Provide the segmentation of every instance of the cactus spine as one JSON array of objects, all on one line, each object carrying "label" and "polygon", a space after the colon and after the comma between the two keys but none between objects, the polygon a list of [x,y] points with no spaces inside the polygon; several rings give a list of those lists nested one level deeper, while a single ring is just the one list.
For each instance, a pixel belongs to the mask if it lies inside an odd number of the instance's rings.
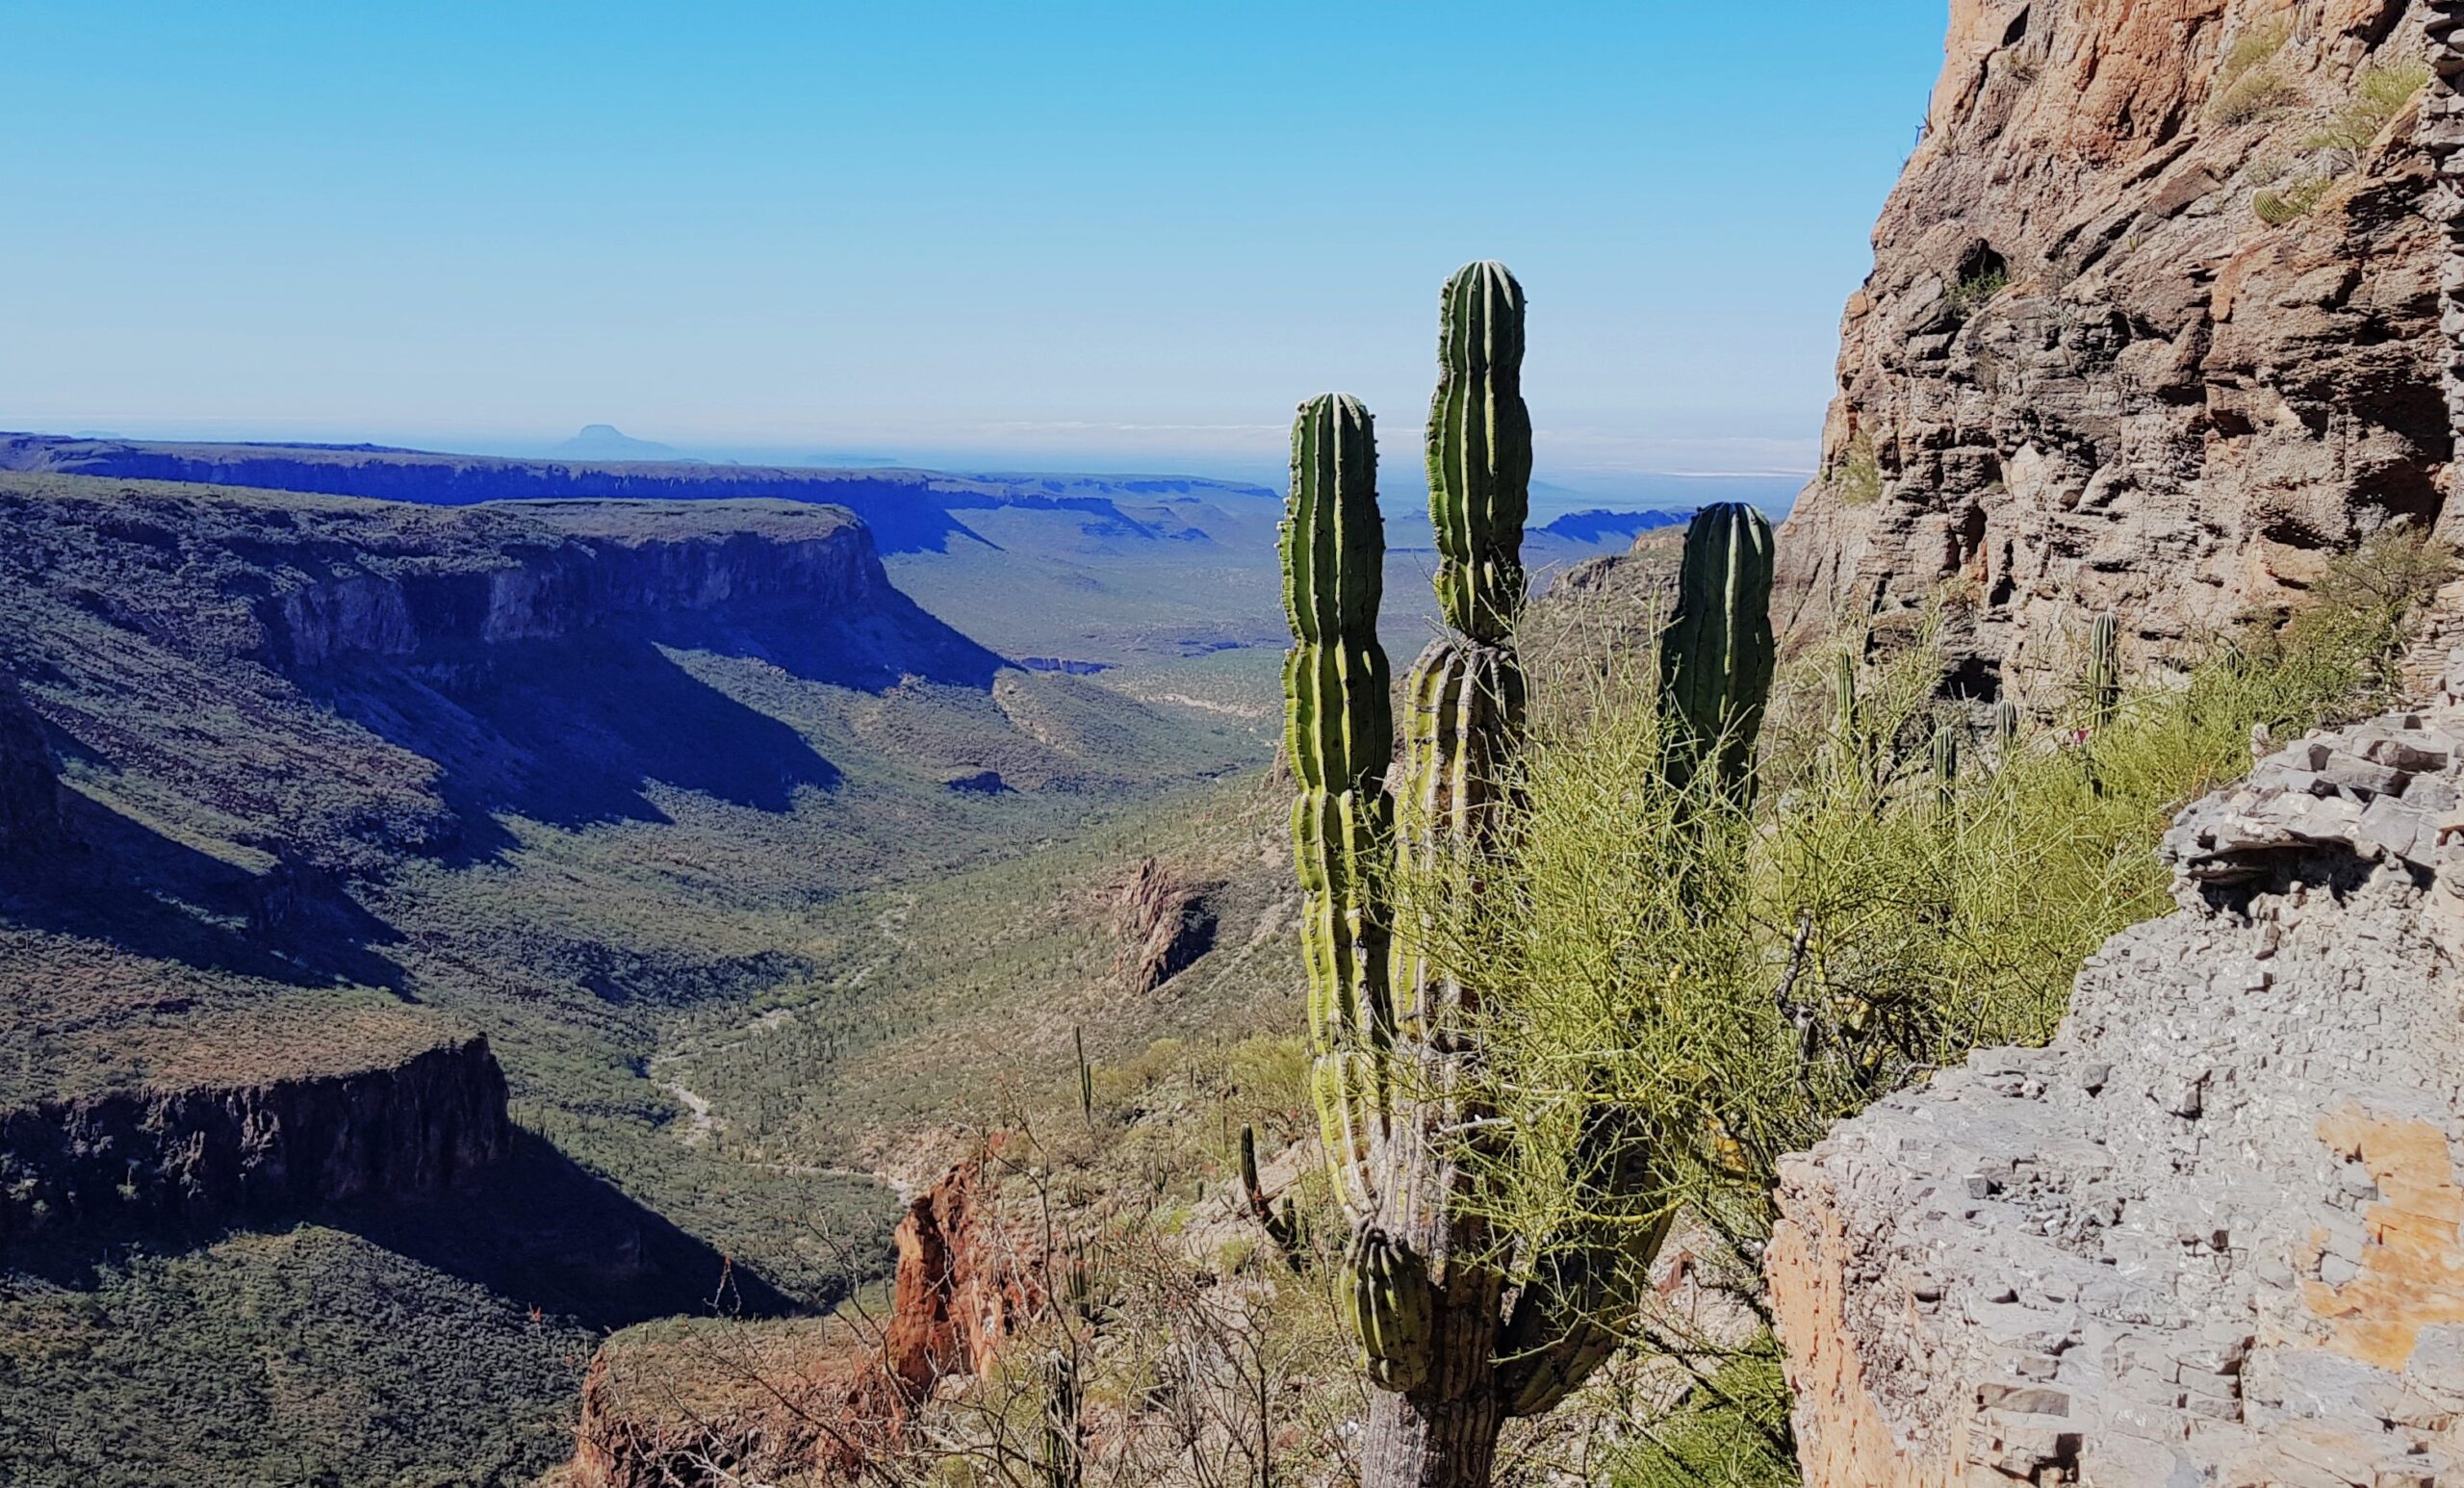
[{"label": "cactus spine", "polygon": [[2110,724],[2118,708],[2121,687],[2118,650],[2118,621],[2112,612],[2098,614],[2092,623],[2086,683],[2086,690],[2092,727],[2102,728]]},{"label": "cactus spine", "polygon": [[1385,1125],[1386,1091],[1380,1057],[1391,1039],[1390,925],[1379,884],[1392,838],[1393,807],[1383,778],[1394,754],[1390,673],[1376,631],[1384,552],[1383,523],[1376,504],[1373,423],[1368,410],[1348,396],[1324,395],[1302,405],[1294,427],[1291,492],[1280,542],[1287,611],[1296,643],[1286,661],[1287,747],[1298,789],[1292,818],[1296,866],[1303,890],[1302,941],[1308,983],[1313,1093],[1345,1210],[1357,1223],[1374,1200],[1368,1159]]}]

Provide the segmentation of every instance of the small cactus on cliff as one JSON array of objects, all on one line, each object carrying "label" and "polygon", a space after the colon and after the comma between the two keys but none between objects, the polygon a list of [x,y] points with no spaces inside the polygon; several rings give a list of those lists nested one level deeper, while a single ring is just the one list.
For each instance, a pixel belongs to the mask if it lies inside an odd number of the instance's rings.
[{"label": "small cactus on cliff", "polygon": [[2118,652],[2118,620],[2111,611],[2095,616],[2091,628],[2085,687],[2092,726],[2100,729],[2112,722],[2120,701],[2121,683]]},{"label": "small cactus on cliff", "polygon": [[1946,721],[1938,727],[1932,741],[1930,756],[1931,770],[1939,805],[1947,809],[1955,800],[1960,768],[1959,725]]}]

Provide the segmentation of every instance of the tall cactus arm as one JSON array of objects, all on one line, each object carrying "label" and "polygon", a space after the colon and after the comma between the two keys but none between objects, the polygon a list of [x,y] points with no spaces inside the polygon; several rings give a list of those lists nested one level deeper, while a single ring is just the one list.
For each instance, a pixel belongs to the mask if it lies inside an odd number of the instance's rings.
[{"label": "tall cactus arm", "polygon": [[[1453,883],[1465,871],[1476,874],[1479,858],[1500,846],[1513,805],[1509,757],[1523,736],[1527,711],[1527,681],[1512,649],[1441,637],[1424,650],[1408,678],[1403,779],[1409,804],[1399,806],[1403,871],[1424,886],[1447,885],[1451,892],[1478,892],[1476,883]],[[1395,995],[1398,1022],[1419,1039],[1465,1010],[1462,987],[1437,971],[1424,935],[1407,937],[1396,957]]]},{"label": "tall cactus arm", "polygon": [[1750,784],[1753,757],[1776,666],[1776,646],[1768,612],[1774,576],[1773,535],[1769,522],[1759,511],[1745,503],[1718,503],[1696,513],[1686,532],[1676,608],[1660,639],[1660,697],[1674,735],[1667,767],[1671,783],[1682,789],[1707,762],[1724,793],[1742,794]]},{"label": "tall cactus arm", "polygon": [[1291,490],[1278,537],[1285,605],[1296,645],[1286,660],[1287,746],[1302,786],[1348,791],[1382,777],[1393,757],[1390,671],[1375,629],[1382,597],[1384,528],[1376,499],[1374,421],[1360,401],[1346,395],[1323,395],[1301,405],[1293,431]]},{"label": "tall cactus arm", "polygon": [[1476,641],[1492,644],[1504,640],[1525,599],[1526,578],[1521,557],[1532,459],[1530,419],[1520,390],[1525,340],[1525,297],[1522,288],[1502,264],[1483,260],[1457,270],[1443,289],[1439,379],[1428,423],[1427,454],[1430,507],[1441,560],[1434,583],[1446,623]]},{"label": "tall cactus arm", "polygon": [[1301,931],[1317,1104],[1345,1207],[1355,1217],[1366,1215],[1375,1193],[1367,1161],[1385,1122],[1387,1084],[1378,1056],[1391,1037],[1390,926],[1381,887],[1392,840],[1392,803],[1383,779],[1394,755],[1389,666],[1375,634],[1384,555],[1383,525],[1376,505],[1374,427],[1368,410],[1348,396],[1325,395],[1302,404],[1294,427],[1291,491],[1279,543],[1287,612],[1296,641],[1285,667],[1287,746],[1298,785],[1292,817],[1296,869],[1303,893]]}]

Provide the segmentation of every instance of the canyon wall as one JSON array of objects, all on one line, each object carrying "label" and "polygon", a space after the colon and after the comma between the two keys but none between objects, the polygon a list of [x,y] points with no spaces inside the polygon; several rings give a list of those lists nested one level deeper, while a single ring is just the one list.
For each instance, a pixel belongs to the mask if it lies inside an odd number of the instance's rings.
[{"label": "canyon wall", "polygon": [[2439,291],[2446,249],[2434,162],[2416,138],[2426,6],[2402,0],[2191,0],[2119,6],[2085,0],[1954,0],[1945,65],[1919,142],[1876,228],[1873,274],[1849,302],[1819,477],[1805,492],[1781,541],[1783,626],[1801,641],[1842,620],[1887,637],[1938,603],[1957,693],[1981,702],[2008,690],[2041,703],[2062,696],[2093,612],[2118,611],[2133,668],[2177,659],[2241,614],[2293,603],[2334,555],[2395,521],[2451,529],[2463,515],[2446,498],[2451,449]]},{"label": "canyon wall", "polygon": [[1184,500],[1238,502],[1272,499],[1276,493],[1246,484],[1192,477],[1119,477],[1051,475],[966,476],[919,470],[751,466],[680,460],[641,462],[522,459],[430,452],[372,446],[282,446],[161,443],[0,433],[0,470],[228,486],[454,506],[540,500],[718,500],[759,499],[840,506],[860,516],[889,552],[942,551],[953,538],[974,539],[960,513],[1013,508],[1065,514],[1108,535],[1181,539],[1200,535],[1161,508]]},{"label": "canyon wall", "polygon": [[131,1089],[0,1111],[0,1245],[45,1236],[202,1230],[221,1224],[295,1218],[323,1205],[362,1198],[433,1196],[506,1158],[513,1140],[504,1076],[482,1037],[440,1044],[402,1063],[327,1076],[177,1090]]}]

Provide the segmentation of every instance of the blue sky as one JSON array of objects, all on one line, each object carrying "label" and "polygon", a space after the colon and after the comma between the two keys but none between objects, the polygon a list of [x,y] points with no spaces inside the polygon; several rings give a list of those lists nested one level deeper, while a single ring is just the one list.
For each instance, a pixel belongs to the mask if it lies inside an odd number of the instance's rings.
[{"label": "blue sky", "polygon": [[0,155],[15,200],[0,220],[0,274],[13,304],[0,376],[0,428],[105,429],[135,436],[338,438],[524,450],[598,421],[695,450],[887,454],[921,463],[1211,471],[1271,470],[1295,401],[1328,387],[1357,392],[1407,441],[1428,396],[1437,286],[1464,259],[1504,258],[1532,302],[1528,377],[1544,473],[1578,481],[1636,472],[1798,470],[1810,464],[1831,381],[1839,305],[1868,269],[1870,224],[1912,141],[1939,58],[1944,0],[1629,0],[1623,4],[629,4],[0,3]]}]

